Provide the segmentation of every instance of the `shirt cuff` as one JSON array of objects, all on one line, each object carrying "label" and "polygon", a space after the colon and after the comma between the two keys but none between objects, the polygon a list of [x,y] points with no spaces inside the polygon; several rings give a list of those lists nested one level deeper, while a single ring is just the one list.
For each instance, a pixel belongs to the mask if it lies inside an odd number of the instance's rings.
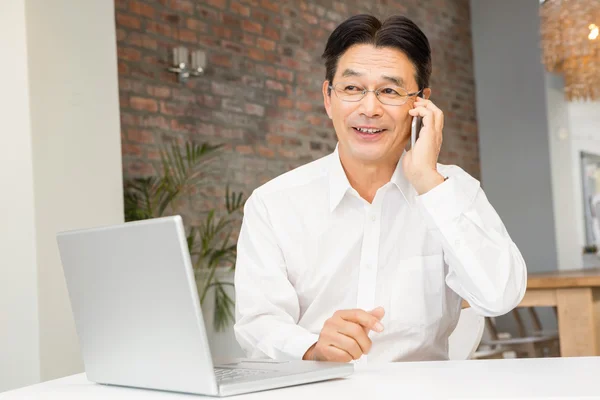
[{"label": "shirt cuff", "polygon": [[301,360],[308,349],[314,344],[318,341],[319,335],[307,332],[288,338],[282,350],[283,353],[289,357],[294,360]]},{"label": "shirt cuff", "polygon": [[425,217],[429,229],[438,229],[442,225],[457,218],[471,206],[480,187],[479,181],[466,174],[463,175],[451,176],[446,180],[434,188],[423,194],[417,197],[417,206]]}]

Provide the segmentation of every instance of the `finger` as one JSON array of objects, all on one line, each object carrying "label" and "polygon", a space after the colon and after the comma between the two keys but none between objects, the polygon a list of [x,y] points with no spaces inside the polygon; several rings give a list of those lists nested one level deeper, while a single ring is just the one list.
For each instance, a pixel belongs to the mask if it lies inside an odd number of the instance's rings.
[{"label": "finger", "polygon": [[361,353],[366,354],[369,352],[372,345],[372,343],[367,334],[368,333],[368,329],[356,323],[344,321],[345,322],[338,327],[338,332],[354,340],[358,345],[360,347]]},{"label": "finger", "polygon": [[339,317],[347,321],[357,323],[366,328],[379,332],[383,331],[383,327],[379,321],[379,319],[363,310],[359,309],[355,309],[351,310],[342,310],[338,312]]},{"label": "finger", "polygon": [[385,313],[385,311],[383,307],[376,307],[376,308],[368,312],[380,320],[384,317]]},{"label": "finger", "polygon": [[414,102],[415,107],[423,106],[427,109],[432,111],[434,115],[435,129],[439,131],[443,131],[444,115],[442,110],[438,107],[430,100],[425,99],[421,99]]},{"label": "finger", "polygon": [[[325,331],[325,328],[322,332],[323,339],[322,343],[326,345],[332,345],[349,353],[354,359],[358,359],[363,353],[361,347],[355,339],[340,332],[340,323],[336,323],[329,326]],[[341,321],[341,325],[347,324],[349,323],[343,320],[338,320]]]},{"label": "finger", "polygon": [[336,332],[335,336],[331,339],[330,345],[345,351],[351,355],[353,359],[358,359],[362,356],[363,352],[360,346],[357,341],[353,338],[342,333]]},{"label": "finger", "polygon": [[432,121],[435,116],[432,110],[428,109],[422,105],[420,106],[415,106],[414,108],[410,109],[409,110],[409,114],[413,116],[419,116],[423,117],[424,124],[427,121]]},{"label": "finger", "polygon": [[[419,116],[423,118],[422,120],[423,124],[423,128],[430,128],[435,127],[435,123],[434,119],[435,117],[432,111],[422,106],[409,109],[409,115],[414,117]],[[420,135],[423,135],[424,131],[428,131],[426,129],[422,129]]]},{"label": "finger", "polygon": [[[409,114],[413,116],[421,116],[423,123],[423,128],[431,128],[429,129],[422,129],[419,136],[420,138],[422,137],[431,138],[436,144],[438,148],[441,147],[442,137],[443,119],[443,115],[439,117],[432,110],[425,108],[421,106],[413,109],[409,110]],[[437,122],[439,118],[441,118],[441,124]]]},{"label": "finger", "polygon": [[327,360],[331,361],[344,362],[349,362],[353,360],[352,355],[347,352],[332,345],[328,345],[323,351],[323,354]]},{"label": "finger", "polygon": [[[428,102],[420,106],[420,108],[425,108],[430,115],[431,113],[432,119],[429,120],[432,125],[428,126],[433,128],[433,133],[432,138],[436,144],[438,151],[440,150],[443,138],[442,139],[443,121],[443,113],[435,104],[428,100],[426,101]],[[430,122],[424,122],[428,119],[423,116],[424,125]],[[431,130],[425,130],[425,135],[427,136]]]},{"label": "finger", "polygon": [[[385,314],[385,309],[384,311],[383,307],[380,306],[370,311],[368,311],[368,313],[374,316],[381,321]],[[410,158],[413,154],[408,154],[412,152],[412,148],[411,150],[409,150],[405,156],[405,159],[407,155],[408,156],[408,160],[406,161],[410,162]],[[368,335],[368,329],[364,328],[364,329]]]},{"label": "finger", "polygon": [[444,116],[442,110],[437,107],[433,102],[429,102],[426,107],[428,109],[432,111],[434,116],[435,127],[438,132],[440,132],[443,130]]}]

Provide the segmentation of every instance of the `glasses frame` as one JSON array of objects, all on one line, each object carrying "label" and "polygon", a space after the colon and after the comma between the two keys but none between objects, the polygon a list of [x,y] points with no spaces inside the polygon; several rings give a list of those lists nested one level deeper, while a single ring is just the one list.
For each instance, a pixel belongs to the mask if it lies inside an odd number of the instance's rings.
[{"label": "glasses frame", "polygon": [[[410,93],[405,89],[401,87],[397,86],[399,88],[407,92],[404,102],[400,104],[390,104],[386,103],[379,97],[381,89],[384,89],[388,87],[384,87],[372,90],[363,89],[361,97],[355,100],[351,100],[345,99],[340,97],[335,89],[335,85],[330,83],[328,86],[329,89],[336,93],[336,95],[341,101],[350,102],[359,102],[364,99],[367,93],[372,92],[375,94],[380,103],[390,106],[401,106],[405,104],[410,97],[417,96],[424,90],[422,89],[416,92]],[[344,83],[345,82],[340,82],[336,85]]]}]

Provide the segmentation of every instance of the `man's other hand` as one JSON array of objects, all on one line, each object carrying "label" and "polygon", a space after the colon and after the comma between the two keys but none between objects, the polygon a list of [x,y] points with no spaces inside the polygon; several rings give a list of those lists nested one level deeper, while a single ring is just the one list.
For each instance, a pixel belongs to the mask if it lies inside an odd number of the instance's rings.
[{"label": "man's other hand", "polygon": [[326,321],[320,333],[318,341],[304,354],[303,360],[346,362],[353,360],[358,360],[363,354],[367,354],[370,351],[372,343],[368,335],[369,331],[382,332],[383,328],[380,321],[386,313],[382,307],[378,307],[371,311],[366,311],[361,309],[343,310],[336,311],[331,318]]}]

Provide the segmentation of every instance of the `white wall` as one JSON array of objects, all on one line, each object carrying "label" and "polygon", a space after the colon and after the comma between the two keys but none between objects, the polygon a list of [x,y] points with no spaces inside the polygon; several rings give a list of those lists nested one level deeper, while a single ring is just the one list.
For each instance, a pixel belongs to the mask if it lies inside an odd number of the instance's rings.
[{"label": "white wall", "polygon": [[521,251],[530,272],[557,270],[557,257],[551,172],[544,68],[541,64],[539,2],[535,0],[474,0],[470,2],[476,90],[476,101],[480,148],[482,184],[490,201],[503,220],[509,233]]},{"label": "white wall", "polygon": [[38,302],[34,212],[34,193],[28,83],[28,71],[25,17],[25,1],[1,2],[0,7],[0,47],[3,55],[0,64],[0,120],[2,124],[0,130],[0,180],[2,187],[0,198],[0,300],[0,391],[37,382],[40,378]]},{"label": "white wall", "polygon": [[42,380],[52,379],[82,370],[82,363],[55,237],[57,231],[123,221],[122,168],[121,160],[118,85],[114,7],[112,1],[28,0],[26,4],[29,59],[33,144],[39,285],[41,372]]},{"label": "white wall", "polygon": [[[9,251],[0,253],[0,268],[9,269],[0,281],[0,312],[10,303],[9,320],[2,324],[0,335],[7,335],[7,340],[0,341],[0,391],[83,371],[83,367],[55,238],[57,231],[123,222],[123,201],[114,5],[113,1],[22,0],[0,3],[0,31],[8,30],[0,39],[4,55],[8,46],[10,54],[0,68],[0,88],[8,87],[10,93],[2,98],[4,110],[9,110],[8,125],[3,117],[3,142],[0,148],[0,162],[10,188],[2,198],[3,225],[0,242],[7,245]],[[23,362],[22,353],[31,359]]]},{"label": "white wall", "polygon": [[557,248],[558,268],[562,270],[582,268],[582,244],[580,244],[580,229],[582,234],[583,224],[577,224],[579,218],[583,218],[582,214],[578,217],[577,210],[577,204],[581,213],[580,199],[578,200],[576,194],[577,190],[574,179],[578,172],[573,170],[572,166],[575,162],[578,166],[578,158],[573,155],[573,141],[571,132],[569,111],[570,105],[565,99],[564,90],[564,81],[562,77],[554,74],[546,74],[546,99],[548,111],[549,135],[552,181],[552,193],[554,201],[554,214],[556,226],[555,233]]}]

